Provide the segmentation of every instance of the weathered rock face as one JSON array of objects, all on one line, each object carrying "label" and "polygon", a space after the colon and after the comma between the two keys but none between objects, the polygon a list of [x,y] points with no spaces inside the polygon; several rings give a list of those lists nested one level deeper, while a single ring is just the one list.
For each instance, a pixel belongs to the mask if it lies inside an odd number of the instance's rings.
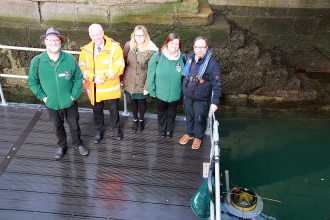
[{"label": "weathered rock face", "polygon": [[223,90],[225,94],[234,95],[244,94],[271,97],[275,100],[297,101],[298,100],[314,100],[316,95],[312,88],[296,73],[292,71],[276,60],[272,59],[271,54],[260,47],[260,43],[255,37],[251,36],[246,32],[240,29],[232,22],[231,29],[231,37],[218,48],[212,48],[214,56],[221,62],[223,82]]},{"label": "weathered rock face", "polygon": [[305,70],[311,72],[330,72],[329,54],[330,50],[330,19],[329,1],[316,0],[312,1],[295,0],[291,1],[231,1],[224,2],[220,1],[208,0],[213,10],[219,12],[229,21],[233,22],[239,27],[257,36],[259,41],[264,49],[273,52],[279,58],[289,66],[297,70]]},{"label": "weathered rock face", "polygon": [[[259,7],[249,6],[240,7],[238,3],[231,5],[232,1],[219,5],[221,1],[212,1],[212,11],[206,0],[173,1],[115,1],[108,3],[99,0],[89,1],[82,0],[60,1],[51,0],[38,2],[34,1],[8,0],[0,10],[0,44],[44,48],[38,37],[50,26],[55,26],[67,39],[61,47],[66,50],[77,50],[90,41],[87,30],[90,24],[96,22],[102,24],[106,34],[122,44],[129,40],[131,34],[136,24],[144,24],[148,29],[152,40],[160,47],[169,32],[175,32],[179,34],[183,43],[183,49],[185,53],[191,52],[194,38],[201,35],[208,38],[210,50],[221,65],[222,71],[224,96],[231,97],[244,97],[248,98],[262,97],[279,101],[313,100],[317,98],[317,93],[305,78],[294,72],[290,69],[308,69],[321,66],[323,70],[330,70],[330,65],[325,55],[309,47],[303,47],[301,43],[295,50],[292,41],[285,46],[285,34],[290,34],[289,39],[293,38],[295,32],[299,32],[299,40],[303,39],[303,29],[297,28],[298,24],[291,26],[295,31],[279,28],[286,22],[279,19],[280,24],[276,24],[276,13],[283,12],[282,8]],[[32,52],[4,49],[0,49],[0,72],[21,75],[25,75],[28,71],[30,60],[39,52]],[[12,86],[26,86],[26,80],[8,79],[1,79],[3,85]],[[325,13],[321,19],[317,20],[318,27],[326,27],[324,21]],[[15,5],[16,14],[9,10],[9,4]],[[296,54],[301,54],[301,62],[296,59]],[[323,44],[322,49],[326,48],[325,54],[330,50]],[[273,14],[271,19],[263,13]],[[309,16],[308,23],[313,20],[313,16]],[[306,53],[308,58],[310,62],[306,62]],[[299,18],[304,15],[296,14]],[[268,27],[270,31],[265,31]],[[274,40],[278,36],[279,40]]]}]

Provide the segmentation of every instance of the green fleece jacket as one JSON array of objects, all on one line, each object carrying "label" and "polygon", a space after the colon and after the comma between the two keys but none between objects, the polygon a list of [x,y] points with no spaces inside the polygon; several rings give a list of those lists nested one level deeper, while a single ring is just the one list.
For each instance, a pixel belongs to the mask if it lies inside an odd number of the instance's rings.
[{"label": "green fleece jacket", "polygon": [[29,87],[39,100],[43,100],[44,97],[47,97],[46,106],[50,108],[55,110],[64,109],[68,108],[73,105],[73,101],[78,99],[82,91],[82,84],[83,76],[81,70],[73,56],[69,54],[62,51],[60,53],[58,60],[55,62],[49,59],[47,52],[46,51],[40,54],[40,59],[39,68],[37,72],[38,60],[39,55],[34,57],[31,62],[29,72],[28,79],[28,83]]},{"label": "green fleece jacket", "polygon": [[148,90],[151,97],[156,97],[165,102],[170,102],[177,101],[181,98],[182,90],[182,71],[184,67],[184,62],[182,56],[177,60],[170,60],[162,53],[158,63],[156,62],[158,57],[159,52],[155,52],[149,61],[147,74]]}]

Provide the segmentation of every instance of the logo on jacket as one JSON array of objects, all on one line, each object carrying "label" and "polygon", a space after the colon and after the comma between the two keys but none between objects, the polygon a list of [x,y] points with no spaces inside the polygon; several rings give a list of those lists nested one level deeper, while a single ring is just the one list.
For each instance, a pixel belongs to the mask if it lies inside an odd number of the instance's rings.
[{"label": "logo on jacket", "polygon": [[64,71],[65,79],[68,80],[70,79],[70,72],[68,71]]},{"label": "logo on jacket", "polygon": [[176,66],[176,70],[177,72],[181,72],[181,67],[179,63],[177,63]]}]

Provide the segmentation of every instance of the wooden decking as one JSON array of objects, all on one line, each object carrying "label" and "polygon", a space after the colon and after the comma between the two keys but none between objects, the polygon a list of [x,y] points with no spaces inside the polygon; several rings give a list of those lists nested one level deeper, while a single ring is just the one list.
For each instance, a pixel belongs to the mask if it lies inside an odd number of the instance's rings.
[{"label": "wooden decking", "polygon": [[107,114],[105,139],[99,144],[92,143],[94,128],[91,110],[80,109],[80,123],[84,145],[90,149],[90,155],[85,157],[80,155],[70,144],[70,138],[68,137],[69,150],[62,160],[58,161],[54,159],[56,139],[49,121],[47,112],[42,106],[34,105],[21,105],[13,103],[6,107],[0,106],[1,125],[0,130],[0,219],[86,219],[171,220],[200,219],[191,211],[190,200],[203,182],[202,171],[202,162],[209,162],[209,137],[205,136],[202,148],[196,151],[190,148],[191,142],[186,146],[182,146],[177,143],[184,132],[184,121],[179,116],[176,124],[175,131],[172,139],[163,139],[158,135],[157,122],[155,115],[147,115],[145,132],[135,134],[131,133],[132,118],[122,116],[121,125],[124,136],[122,141],[113,140],[113,133],[109,125],[109,116]]}]

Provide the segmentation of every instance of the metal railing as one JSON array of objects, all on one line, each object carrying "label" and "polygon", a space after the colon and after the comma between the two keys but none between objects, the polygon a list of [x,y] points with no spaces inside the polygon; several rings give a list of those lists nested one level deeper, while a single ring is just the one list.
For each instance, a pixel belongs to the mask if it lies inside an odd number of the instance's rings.
[{"label": "metal railing", "polygon": [[[219,139],[219,135],[218,130],[219,124],[215,117],[215,113],[210,108],[209,115],[208,113],[207,125],[206,129],[205,134],[209,135],[211,140],[210,161],[210,167],[214,166],[214,170],[215,176],[214,180],[215,190],[214,197],[215,201],[214,203],[211,199],[210,206],[210,219],[212,220],[217,219],[215,220],[220,220],[221,218],[221,210],[220,201],[221,197],[220,188],[220,156]],[[209,172],[209,176],[210,174],[212,175],[213,174]],[[210,178],[212,177],[207,177]]]},{"label": "metal railing", "polygon": [[[45,49],[39,48],[24,47],[8,46],[4,45],[0,45],[0,49],[19,50],[28,51],[32,51],[41,52],[45,51]],[[29,77],[25,76],[8,74],[4,74],[0,73],[0,77],[13,78],[27,79]],[[2,88],[1,81],[0,83],[0,87],[1,105],[4,106],[8,106],[8,104],[5,99]],[[124,93],[124,110],[122,113],[122,115],[127,116],[131,115],[130,114],[127,109],[127,103],[126,96]],[[61,50],[70,54],[75,54],[79,55],[80,53],[79,51],[75,51]]]}]

